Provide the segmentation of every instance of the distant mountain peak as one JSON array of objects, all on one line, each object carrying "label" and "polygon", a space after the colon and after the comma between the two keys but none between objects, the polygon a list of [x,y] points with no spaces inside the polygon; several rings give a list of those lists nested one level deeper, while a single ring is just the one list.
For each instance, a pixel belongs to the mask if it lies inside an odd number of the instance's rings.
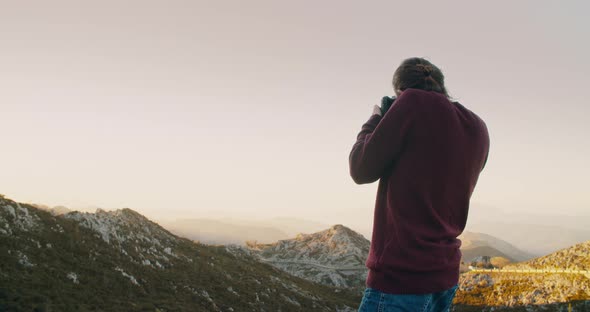
[{"label": "distant mountain peak", "polygon": [[256,255],[262,260],[290,273],[316,282],[342,287],[363,287],[367,271],[364,265],[370,246],[370,242],[360,234],[341,224],[336,224],[325,230],[309,234],[298,234],[295,238],[282,240],[269,244],[251,244],[247,245],[250,251]]},{"label": "distant mountain peak", "polygon": [[341,234],[354,235],[354,236],[361,235],[351,229],[341,224],[336,224],[329,228],[328,231],[332,232],[335,234]]},{"label": "distant mountain peak", "polygon": [[277,243],[285,242],[283,243],[289,244],[293,240],[301,242],[308,242],[325,243],[330,245],[334,248],[342,247],[349,245],[353,245],[359,248],[364,248],[369,242],[364,236],[345,226],[340,224],[336,224],[325,230],[318,232],[309,234],[299,233],[294,239],[290,240],[289,239],[280,241]]},{"label": "distant mountain peak", "polygon": [[462,242],[461,248],[465,261],[469,261],[473,258],[479,256],[499,256],[507,258],[513,261],[524,261],[533,258],[533,256],[517,248],[511,244],[503,240],[488,234],[475,232],[465,231],[458,237]]},{"label": "distant mountain peak", "polygon": [[351,230],[345,226],[341,224],[336,224],[332,226],[329,228],[332,230]]}]

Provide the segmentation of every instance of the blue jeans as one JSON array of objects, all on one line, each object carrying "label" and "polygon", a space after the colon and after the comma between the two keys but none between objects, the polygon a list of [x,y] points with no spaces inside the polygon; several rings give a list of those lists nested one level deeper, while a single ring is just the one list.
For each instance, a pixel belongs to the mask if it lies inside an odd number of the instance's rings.
[{"label": "blue jeans", "polygon": [[372,288],[366,288],[358,312],[447,312],[449,311],[458,286],[456,285],[451,288],[440,292],[434,293],[416,295],[410,294],[392,294],[384,293]]}]

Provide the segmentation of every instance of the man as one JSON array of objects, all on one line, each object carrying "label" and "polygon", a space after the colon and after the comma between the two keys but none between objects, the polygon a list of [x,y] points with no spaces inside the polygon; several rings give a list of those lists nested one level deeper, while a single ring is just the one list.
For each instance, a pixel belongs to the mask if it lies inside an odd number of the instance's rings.
[{"label": "man", "polygon": [[397,98],[383,98],[381,107],[375,106],[372,116],[363,126],[352,149],[349,159],[351,177],[358,184],[371,183],[379,179],[374,215],[373,231],[370,250],[366,265],[369,269],[365,290],[359,311],[449,311],[458,284],[461,255],[459,248],[462,242],[457,239],[466,225],[470,198],[479,176],[487,161],[489,146],[489,135],[484,121],[460,103],[450,101],[444,83],[444,77],[439,68],[423,58],[411,58],[402,62],[394,74],[393,85]]}]

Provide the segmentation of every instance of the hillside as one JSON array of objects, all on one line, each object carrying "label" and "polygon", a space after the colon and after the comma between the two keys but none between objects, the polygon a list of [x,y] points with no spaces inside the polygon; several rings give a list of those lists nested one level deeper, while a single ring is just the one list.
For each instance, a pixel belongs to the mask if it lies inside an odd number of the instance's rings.
[{"label": "hillside", "polygon": [[7,311],[255,311],[354,311],[360,301],[360,293],[320,285],[292,276],[246,255],[237,257],[224,246],[209,246],[200,244],[175,236],[131,209],[124,209],[111,212],[101,211],[92,214],[75,212],[57,216],[29,205],[17,203],[0,197],[0,302],[0,310]]},{"label": "hillside", "polygon": [[488,234],[472,232],[466,231],[459,236],[462,242],[461,250],[463,254],[463,258],[465,262],[471,261],[474,258],[479,256],[502,257],[509,259],[512,261],[523,261],[528,260],[534,257],[533,255],[523,251],[503,240]]},{"label": "hillside", "polygon": [[[522,307],[527,307],[527,311],[556,311],[563,308],[566,303],[572,302],[577,311],[587,311],[586,308],[590,308],[590,276],[578,272],[577,270],[587,270],[590,257],[588,247],[590,242],[585,242],[546,256],[524,262],[509,265],[498,271],[486,272],[473,272],[462,274],[460,282],[460,287],[455,300],[455,303],[476,306],[500,306],[517,308]],[[529,271],[535,268],[539,271]]]},{"label": "hillside", "polygon": [[258,256],[261,261],[267,262],[293,275],[324,284],[359,289],[364,288],[367,271],[364,265],[371,243],[361,235],[342,225],[335,225],[326,230],[311,234],[300,234],[292,239],[283,240],[270,244],[259,244],[251,242],[246,246],[252,254]]},{"label": "hillside", "polygon": [[590,270],[590,240],[573,246],[572,247],[563,249],[548,255],[530,260],[525,262],[510,265],[506,268],[535,269],[558,269],[581,270]]}]

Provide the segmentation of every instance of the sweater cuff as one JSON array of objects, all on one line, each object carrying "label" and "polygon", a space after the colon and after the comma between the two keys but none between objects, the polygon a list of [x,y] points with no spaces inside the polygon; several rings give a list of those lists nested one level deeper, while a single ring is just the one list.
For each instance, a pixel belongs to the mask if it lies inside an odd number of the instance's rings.
[{"label": "sweater cuff", "polygon": [[367,122],[368,123],[376,126],[382,118],[382,116],[378,114],[373,114],[369,119]]}]

